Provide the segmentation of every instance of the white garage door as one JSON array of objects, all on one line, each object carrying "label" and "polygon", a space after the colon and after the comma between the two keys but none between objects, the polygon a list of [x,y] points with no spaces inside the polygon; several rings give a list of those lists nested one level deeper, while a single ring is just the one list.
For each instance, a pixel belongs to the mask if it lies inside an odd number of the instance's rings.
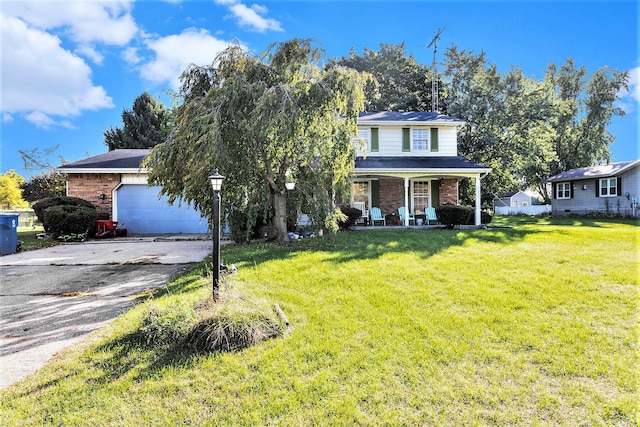
[{"label": "white garage door", "polygon": [[200,213],[184,203],[179,207],[177,201],[172,207],[169,203],[167,196],[158,197],[161,187],[149,187],[145,185],[123,185],[116,191],[117,205],[117,214],[118,228],[126,228],[129,234],[157,234],[190,233],[208,233],[208,223],[206,219],[200,217]]}]

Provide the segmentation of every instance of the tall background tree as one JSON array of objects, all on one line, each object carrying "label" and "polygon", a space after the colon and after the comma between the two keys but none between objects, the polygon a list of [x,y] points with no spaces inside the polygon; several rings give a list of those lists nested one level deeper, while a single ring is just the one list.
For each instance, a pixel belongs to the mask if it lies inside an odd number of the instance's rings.
[{"label": "tall background tree", "polygon": [[211,189],[206,177],[216,169],[227,178],[224,183],[223,211],[241,210],[245,214],[247,230],[260,218],[268,218],[275,236],[281,240],[287,240],[285,183],[289,180],[296,182],[295,199],[307,206],[299,206],[312,214],[315,222],[333,228],[336,222],[335,198],[347,194],[354,163],[353,136],[357,135],[357,116],[364,108],[364,86],[367,82],[357,71],[338,66],[322,70],[319,65],[323,59],[323,51],[308,40],[295,39],[273,45],[258,57],[235,46],[229,47],[216,58],[212,65],[204,67],[191,66],[182,74],[181,103],[175,110],[175,129],[168,141],[157,146],[146,160],[151,184],[160,185],[173,202],[178,199],[190,202],[203,213],[211,217]]},{"label": "tall background tree", "polygon": [[395,111],[399,110],[412,111],[429,111],[431,107],[431,70],[428,66],[418,63],[413,56],[405,51],[404,43],[398,44],[381,44],[378,52],[365,47],[361,56],[352,49],[348,56],[330,60],[328,66],[342,66],[352,68],[362,73],[370,73],[375,79],[370,81],[365,88],[366,103],[365,108],[370,111]]},{"label": "tall background tree", "polygon": [[131,110],[124,109],[122,113],[123,128],[111,128],[104,132],[105,143],[108,147],[109,151],[117,149],[133,149],[150,148],[166,140],[171,130],[170,123],[170,115],[163,103],[150,96],[146,91],[134,100]]},{"label": "tall background tree", "polygon": [[[615,139],[606,129],[614,115],[624,115],[624,111],[614,105],[622,88],[627,88],[628,73],[606,68],[598,69],[588,80],[586,68],[576,68],[570,57],[557,73],[555,64],[550,64],[543,80],[525,77],[520,69],[514,67],[505,75],[498,73],[496,66],[486,62],[484,53],[477,54],[451,47],[446,51],[444,75],[447,79],[447,96],[444,101],[448,114],[466,121],[458,136],[458,147],[461,154],[493,168],[484,185],[484,199],[490,199],[497,192],[519,189],[536,188],[549,203],[546,179],[556,174],[573,168],[589,166],[610,160],[609,146]],[[463,187],[462,198],[472,200],[472,195]]]}]

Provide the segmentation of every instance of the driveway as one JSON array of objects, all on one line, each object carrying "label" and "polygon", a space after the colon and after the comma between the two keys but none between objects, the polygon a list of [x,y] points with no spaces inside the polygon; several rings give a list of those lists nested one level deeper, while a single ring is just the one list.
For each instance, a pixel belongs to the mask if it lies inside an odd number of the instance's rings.
[{"label": "driveway", "polygon": [[104,326],[136,304],[135,296],[145,291],[160,288],[177,275],[191,268],[193,263],[201,261],[212,253],[212,241],[194,236],[125,238],[60,245],[55,247],[0,257],[0,388],[5,388],[36,371],[60,350],[87,337],[90,333]]}]

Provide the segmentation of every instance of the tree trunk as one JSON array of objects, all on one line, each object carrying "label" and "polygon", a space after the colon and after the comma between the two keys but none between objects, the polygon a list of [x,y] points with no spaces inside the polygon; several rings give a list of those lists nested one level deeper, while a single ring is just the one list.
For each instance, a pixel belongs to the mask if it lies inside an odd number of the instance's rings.
[{"label": "tree trunk", "polygon": [[277,234],[277,240],[282,241],[288,241],[287,226],[287,199],[285,194],[275,193],[273,195],[274,216],[272,219],[272,225]]}]

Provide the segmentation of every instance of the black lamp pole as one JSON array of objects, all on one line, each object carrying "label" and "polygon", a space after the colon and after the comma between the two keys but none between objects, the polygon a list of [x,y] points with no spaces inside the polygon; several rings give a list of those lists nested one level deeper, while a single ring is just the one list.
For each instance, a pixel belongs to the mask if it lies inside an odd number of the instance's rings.
[{"label": "black lamp pole", "polygon": [[213,297],[214,301],[218,301],[219,295],[220,259],[220,193],[222,182],[226,177],[219,175],[217,168],[215,173],[209,177],[214,192],[213,201],[213,230],[212,234],[213,242]]}]

